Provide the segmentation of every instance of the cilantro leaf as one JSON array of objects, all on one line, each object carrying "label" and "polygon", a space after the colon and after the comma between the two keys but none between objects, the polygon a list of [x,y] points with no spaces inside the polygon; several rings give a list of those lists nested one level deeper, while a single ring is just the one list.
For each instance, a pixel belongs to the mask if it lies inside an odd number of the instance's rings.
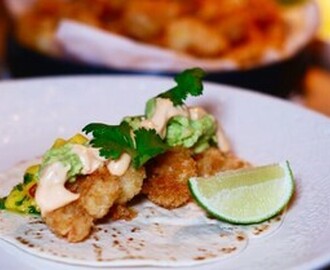
[{"label": "cilantro leaf", "polygon": [[167,149],[168,151],[169,147],[161,138],[156,132],[153,128],[148,130],[143,128],[138,128],[140,129],[135,130],[134,135],[135,133],[136,148],[137,154],[133,159],[133,163],[134,167],[138,168],[144,164],[149,160],[159,154],[164,153]]},{"label": "cilantro leaf", "polygon": [[[138,128],[134,130],[130,125],[136,120],[133,116],[133,122],[125,120],[120,123],[120,125],[113,126],[99,123],[92,123],[83,128],[83,131],[87,134],[91,133],[93,137],[90,143],[93,147],[100,149],[100,155],[108,159],[117,160],[124,152],[129,154],[132,158],[133,166],[138,169],[150,159],[166,151],[169,147],[156,132],[154,129],[148,130],[144,128]],[[177,85],[173,88],[157,96],[170,99],[175,106],[182,105],[188,96],[197,96],[202,94],[203,90],[202,80],[206,73],[201,68],[192,68],[184,71],[176,76],[175,79]],[[154,98],[148,101],[148,105],[146,116],[150,115],[154,109]]]},{"label": "cilantro leaf", "polygon": [[[114,126],[97,123],[90,124],[83,128],[83,131],[87,134],[92,133],[93,137],[89,144],[96,148],[100,148],[100,155],[108,159],[108,158],[116,160],[120,157],[123,152],[127,153],[132,157],[133,167],[138,168],[145,164],[148,160],[167,150],[168,146],[154,130],[148,130],[144,128],[140,128],[134,131],[130,126],[126,121],[122,121],[119,126]],[[132,137],[133,131],[135,140]]]},{"label": "cilantro leaf", "polygon": [[100,148],[100,155],[106,158],[110,158],[115,160],[119,158],[123,152],[126,152],[132,156],[135,155],[134,142],[131,136],[131,128],[127,122],[123,122],[119,125],[112,125],[114,126],[98,123],[94,123],[90,124],[83,128],[83,131],[87,134],[92,133],[93,138],[90,142],[91,145],[96,148]]},{"label": "cilantro leaf", "polygon": [[197,96],[202,94],[203,90],[203,85],[202,80],[206,73],[200,68],[194,68],[192,69],[188,69],[179,74],[175,76],[175,81],[177,82],[177,86],[157,96],[163,98],[167,98],[171,100],[175,106],[182,105],[188,96],[188,95]]}]

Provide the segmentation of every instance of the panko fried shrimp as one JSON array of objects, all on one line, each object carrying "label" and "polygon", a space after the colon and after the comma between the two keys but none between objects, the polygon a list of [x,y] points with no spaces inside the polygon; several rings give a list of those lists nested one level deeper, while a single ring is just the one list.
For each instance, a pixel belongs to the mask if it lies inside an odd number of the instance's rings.
[{"label": "panko fried shrimp", "polygon": [[108,214],[111,209],[111,218],[116,219],[128,219],[134,217],[134,214],[128,209],[118,203],[120,202],[125,203],[131,200],[135,195],[139,193],[142,187],[142,183],[145,176],[143,168],[138,171],[130,167],[125,174],[121,176],[111,175],[105,166],[100,168],[90,175],[78,177],[74,183],[67,183],[67,189],[80,195],[78,200],[70,204],[45,214],[44,218],[46,223],[50,229],[60,236],[67,238],[69,242],[78,242],[83,240],[89,235],[96,220],[102,218]]},{"label": "panko fried shrimp", "polygon": [[112,221],[121,220],[129,221],[133,219],[137,216],[138,213],[132,208],[128,206],[125,204],[116,204],[110,209],[109,216]]},{"label": "panko fried shrimp", "polygon": [[192,201],[188,183],[191,177],[213,175],[220,171],[240,168],[249,165],[230,153],[230,145],[220,124],[211,113],[198,106],[190,107],[184,103],[188,96],[200,96],[203,92],[202,79],[206,74],[200,67],[183,71],[175,77],[176,86],[147,100],[144,115],[124,117],[118,125],[111,125],[100,123],[90,123],[82,129],[85,135],[79,133],[68,140],[58,138],[43,156],[40,163],[27,169],[22,183],[14,187],[7,197],[1,199],[2,208],[27,214],[40,214],[44,222],[55,235],[74,243],[83,241],[91,235],[94,225],[100,222],[115,222],[119,219],[129,221],[139,215],[133,205],[140,202],[133,199],[138,195],[140,200],[148,200],[161,207],[168,209],[178,208]]},{"label": "panko fried shrimp", "polygon": [[80,177],[75,181],[71,187],[68,187],[69,190],[73,190],[80,195],[78,201],[85,210],[92,218],[97,219],[101,218],[107,214],[110,208],[119,197],[121,192],[121,186],[120,181],[118,176],[112,175],[109,172],[106,167],[100,167],[98,170],[91,174],[86,176]]},{"label": "panko fried shrimp", "polygon": [[82,241],[88,237],[91,231],[93,224],[93,219],[77,201],[75,201],[65,206],[55,210],[45,215],[43,219],[48,227],[58,236],[66,238],[68,241],[73,243]]},{"label": "panko fried shrimp", "polygon": [[237,157],[231,153],[225,153],[221,152],[218,148],[214,147],[210,147],[202,153],[194,155],[193,157],[196,162],[197,172],[198,176],[202,176],[204,177],[213,175],[219,172],[229,170],[233,170],[250,167],[251,165],[247,162]]},{"label": "panko fried shrimp", "polygon": [[171,209],[179,207],[187,203],[190,199],[190,194],[188,188],[188,179],[196,175],[196,165],[188,149],[180,148],[176,148],[156,157],[147,166],[147,178],[144,183],[142,192],[146,194],[148,199],[164,208]]}]

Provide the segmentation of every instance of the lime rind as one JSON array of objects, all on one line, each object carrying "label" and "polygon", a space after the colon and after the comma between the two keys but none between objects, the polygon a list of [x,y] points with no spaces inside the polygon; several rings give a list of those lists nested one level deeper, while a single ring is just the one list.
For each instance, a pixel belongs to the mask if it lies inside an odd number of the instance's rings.
[{"label": "lime rind", "polygon": [[[211,202],[211,199],[207,197],[200,193],[198,185],[199,181],[207,181],[210,179],[205,179],[202,177],[197,177],[189,179],[189,188],[193,197],[200,206],[204,209],[211,215],[218,219],[229,223],[243,225],[255,224],[260,223],[269,219],[277,215],[283,211],[290,201],[293,195],[295,187],[292,169],[291,169],[289,161],[285,161],[277,164],[268,165],[255,168],[242,169],[238,170],[224,172],[210,178],[225,178],[229,176],[250,173],[252,174],[260,169],[281,168],[283,171],[284,178],[278,180],[283,182],[284,187],[284,191],[282,195],[280,200],[278,200],[277,204],[268,211],[264,211],[258,215],[254,215],[250,217],[240,217],[226,213],[222,208],[211,205],[216,203],[216,199]],[[240,203],[243,209],[245,204],[249,204],[249,202],[244,201]]]}]

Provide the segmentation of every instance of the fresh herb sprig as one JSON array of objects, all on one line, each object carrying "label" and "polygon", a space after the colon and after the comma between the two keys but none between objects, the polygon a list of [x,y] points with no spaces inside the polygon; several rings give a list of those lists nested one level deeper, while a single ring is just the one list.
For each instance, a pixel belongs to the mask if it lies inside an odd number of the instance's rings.
[{"label": "fresh herb sprig", "polygon": [[145,164],[148,160],[166,151],[169,147],[160,137],[155,130],[148,130],[144,128],[140,128],[136,130],[132,129],[127,122],[123,121],[118,125],[109,125],[98,123],[92,123],[83,128],[83,131],[87,134],[91,133],[94,136],[90,143],[93,147],[100,149],[100,155],[107,159],[109,158],[116,160],[124,153],[129,154],[132,158],[132,163],[135,168],[138,168]]},{"label": "fresh herb sprig", "polygon": [[[154,129],[147,129],[143,128],[133,129],[126,121],[122,121],[119,125],[108,125],[100,123],[92,123],[84,127],[82,131],[88,134],[92,133],[93,137],[89,143],[94,147],[100,149],[100,155],[105,158],[116,160],[124,153],[129,154],[132,158],[132,163],[135,168],[139,168],[152,158],[164,152],[171,147],[158,135]],[[175,106],[182,105],[189,95],[196,96],[201,95],[203,91],[203,87],[202,80],[206,73],[201,68],[194,68],[183,71],[175,77],[177,85],[173,88],[157,96],[170,99]],[[154,102],[149,102],[146,104],[152,107]],[[151,101],[155,99],[154,97]]]},{"label": "fresh herb sprig", "polygon": [[175,87],[165,92],[158,95],[158,97],[170,99],[175,106],[183,105],[184,102],[188,96],[188,95],[197,96],[201,95],[203,91],[203,85],[202,80],[206,74],[204,70],[200,68],[195,68],[191,69],[188,69],[182,72],[175,76],[175,80],[177,84]]}]

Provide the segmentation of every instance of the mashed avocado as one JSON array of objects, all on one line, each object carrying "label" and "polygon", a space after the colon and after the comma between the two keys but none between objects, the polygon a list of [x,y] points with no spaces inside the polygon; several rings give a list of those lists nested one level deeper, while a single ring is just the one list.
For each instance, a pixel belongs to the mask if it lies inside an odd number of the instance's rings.
[{"label": "mashed avocado", "polygon": [[[201,118],[197,120],[193,120],[187,117],[183,116],[176,116],[171,118],[167,123],[165,140],[168,145],[172,147],[178,146],[182,146],[186,148],[192,148],[195,153],[201,153],[212,145],[217,144],[216,135],[217,126],[214,116],[207,114]],[[122,120],[126,122],[135,130],[139,128],[142,120],[143,120],[143,116],[135,116],[133,117],[126,117]],[[146,119],[151,118],[155,110],[155,99],[150,99],[146,107]]]},{"label": "mashed avocado", "polygon": [[74,177],[79,174],[82,170],[83,169],[83,165],[78,155],[72,151],[72,144],[68,143],[62,146],[57,148],[53,148],[47,151],[43,157],[43,160],[41,166],[41,170],[42,170],[47,166],[50,164],[57,162],[61,162],[64,166],[69,167],[69,170],[67,176],[70,182],[70,180],[74,180]]},{"label": "mashed avocado", "polygon": [[[172,147],[178,146],[182,146],[186,148],[193,148],[194,152],[198,153],[202,152],[208,148],[213,144],[216,144],[216,130],[217,128],[215,119],[211,114],[207,114],[199,119],[193,120],[185,116],[180,115],[172,117],[168,122],[166,126],[166,133],[165,140],[168,145]],[[151,118],[157,109],[157,105],[156,98],[152,98],[147,102],[145,110],[145,114],[147,119]],[[132,118],[127,122],[134,128],[138,125],[141,118]]]},{"label": "mashed avocado", "polygon": [[204,151],[211,145],[216,143],[216,122],[213,116],[208,114],[200,119],[196,120],[192,120],[186,117],[182,116],[175,116],[169,121],[167,125],[166,141],[171,147],[178,146],[182,146],[188,148],[193,148],[195,153],[199,153]]},{"label": "mashed avocado", "polygon": [[146,104],[145,110],[145,114],[146,118],[150,119],[154,113],[156,109],[156,98],[152,98],[148,100]]}]

